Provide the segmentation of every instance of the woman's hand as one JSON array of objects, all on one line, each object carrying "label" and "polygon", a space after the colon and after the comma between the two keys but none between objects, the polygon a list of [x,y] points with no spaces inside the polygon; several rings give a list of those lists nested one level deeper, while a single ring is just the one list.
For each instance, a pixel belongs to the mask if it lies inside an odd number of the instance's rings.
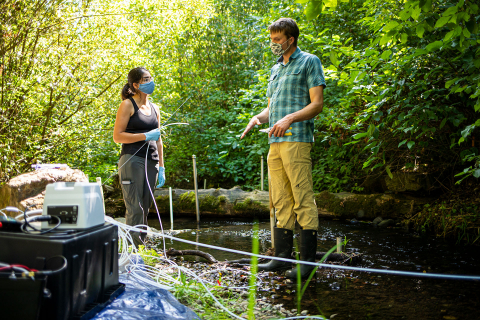
[{"label": "woman's hand", "polygon": [[160,130],[157,128],[145,133],[144,134],[146,138],[145,141],[158,141],[160,137]]},{"label": "woman's hand", "polygon": [[163,167],[159,167],[158,175],[157,188],[161,188],[164,185],[165,181],[165,168]]}]

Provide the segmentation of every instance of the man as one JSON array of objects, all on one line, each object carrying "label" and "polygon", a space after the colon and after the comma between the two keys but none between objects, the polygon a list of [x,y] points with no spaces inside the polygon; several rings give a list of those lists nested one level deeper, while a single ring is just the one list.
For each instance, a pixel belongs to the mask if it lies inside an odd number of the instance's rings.
[{"label": "man", "polygon": [[[272,68],[267,91],[268,107],[252,118],[243,133],[241,139],[256,125],[268,122],[271,129],[268,135],[270,147],[267,161],[270,175],[270,197],[276,212],[277,224],[274,230],[275,257],[291,258],[293,243],[293,232],[296,220],[301,227],[300,240],[300,256],[303,261],[315,262],[317,242],[318,214],[313,192],[312,172],[310,152],[313,144],[314,118],[323,110],[323,90],[326,85],[322,66],[318,57],[300,50],[297,46],[299,29],[295,21],[289,18],[281,18],[269,26],[272,52],[280,57]],[[258,265],[258,271],[276,271],[290,268],[290,264],[282,261],[272,260],[268,263]],[[306,278],[315,267],[307,265],[300,265],[301,276]],[[297,279],[297,268],[287,271],[286,276],[291,279]]]}]

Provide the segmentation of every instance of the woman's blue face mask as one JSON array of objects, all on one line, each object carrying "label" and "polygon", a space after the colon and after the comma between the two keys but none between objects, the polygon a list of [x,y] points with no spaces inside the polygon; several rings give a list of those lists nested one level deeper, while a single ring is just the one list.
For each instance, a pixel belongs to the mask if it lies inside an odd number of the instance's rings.
[{"label": "woman's blue face mask", "polygon": [[154,90],[155,86],[153,79],[150,82],[139,84],[139,90],[144,93],[147,94],[152,94]]}]

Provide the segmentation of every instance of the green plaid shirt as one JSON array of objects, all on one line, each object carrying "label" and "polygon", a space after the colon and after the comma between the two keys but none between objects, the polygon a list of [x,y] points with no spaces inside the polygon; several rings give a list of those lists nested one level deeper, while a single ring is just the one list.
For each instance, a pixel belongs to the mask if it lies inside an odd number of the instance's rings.
[{"label": "green plaid shirt", "polygon": [[[276,64],[272,67],[267,92],[267,97],[270,98],[269,113],[269,127],[273,127],[275,123],[287,115],[293,113],[302,109],[311,103],[309,89],[321,85],[326,86],[323,69],[320,59],[316,56],[302,51],[297,47],[286,65],[283,64],[283,55],[278,59]],[[269,140],[269,143],[286,141],[293,142],[314,142],[313,131],[314,133],[314,119],[292,123],[291,136],[277,137],[272,136]]]}]

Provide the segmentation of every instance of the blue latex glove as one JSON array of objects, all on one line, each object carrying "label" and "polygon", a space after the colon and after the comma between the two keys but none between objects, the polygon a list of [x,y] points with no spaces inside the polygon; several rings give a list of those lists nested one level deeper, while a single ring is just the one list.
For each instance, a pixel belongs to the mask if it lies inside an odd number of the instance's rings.
[{"label": "blue latex glove", "polygon": [[158,183],[156,187],[159,188],[163,186],[165,182],[165,168],[163,167],[159,167],[158,175],[158,179],[157,183]]},{"label": "blue latex glove", "polygon": [[160,132],[158,128],[156,129],[155,129],[145,133],[144,134],[146,137],[145,141],[158,141],[160,136]]}]

